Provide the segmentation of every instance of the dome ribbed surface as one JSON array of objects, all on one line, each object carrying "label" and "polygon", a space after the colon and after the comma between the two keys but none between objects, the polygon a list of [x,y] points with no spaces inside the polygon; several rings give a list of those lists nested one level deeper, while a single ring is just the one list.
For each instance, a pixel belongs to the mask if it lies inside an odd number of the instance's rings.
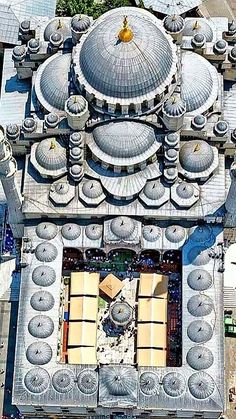
[{"label": "dome ribbed surface", "polygon": [[17,124],[8,124],[6,128],[7,133],[11,135],[17,135],[19,132],[19,128]]},{"label": "dome ribbed surface", "polygon": [[193,173],[200,173],[210,168],[214,160],[214,153],[212,148],[209,144],[204,141],[200,140],[193,140],[188,142],[181,146],[179,154],[179,159],[182,167],[187,171]]},{"label": "dome ribbed surface", "polygon": [[35,255],[38,260],[42,262],[51,262],[55,260],[58,254],[58,252],[56,246],[49,242],[45,242],[38,244],[35,250]]},{"label": "dome ribbed surface", "polygon": [[70,391],[74,387],[75,379],[74,375],[72,371],[68,369],[62,369],[55,372],[52,377],[52,384],[56,391],[58,391],[60,393],[66,393]]},{"label": "dome ribbed surface", "polygon": [[99,181],[95,180],[88,180],[84,182],[82,188],[83,194],[87,197],[93,199],[97,198],[102,195],[103,192],[102,187]]},{"label": "dome ribbed surface", "polygon": [[32,275],[32,279],[33,281],[36,285],[46,287],[51,285],[55,282],[56,278],[56,274],[55,270],[51,267],[46,265],[40,265],[34,269]]},{"label": "dome ribbed surface", "polygon": [[66,149],[63,144],[63,143],[58,140],[50,138],[47,138],[38,143],[35,154],[35,157],[39,165],[48,170],[58,170],[63,168],[67,165]]},{"label": "dome ribbed surface", "polygon": [[199,294],[193,296],[188,300],[187,307],[190,314],[196,317],[200,317],[208,315],[213,311],[214,306],[213,302],[211,298],[203,294]]},{"label": "dome ribbed surface", "polygon": [[75,32],[84,32],[89,29],[90,25],[90,19],[87,15],[81,14],[77,14],[72,18],[71,22],[71,26]]},{"label": "dome ribbed surface", "polygon": [[198,225],[200,226],[193,227],[189,229],[189,239],[194,242],[200,243],[204,243],[209,241],[211,239],[212,235],[212,228],[206,225]]},{"label": "dome ribbed surface", "polygon": [[180,32],[183,28],[185,24],[184,19],[183,20],[182,16],[176,15],[169,15],[171,16],[166,16],[163,22],[164,27],[166,30],[167,31],[171,33],[175,33]]},{"label": "dome ribbed surface", "polygon": [[117,367],[108,367],[104,373],[104,381],[108,390],[110,395],[117,396],[126,396],[132,394],[136,387],[136,372],[134,369],[127,367],[123,367],[119,366]]},{"label": "dome ribbed surface", "polygon": [[178,243],[184,240],[184,239],[186,235],[186,231],[184,227],[177,225],[173,225],[168,227],[167,227],[165,231],[165,235],[166,239],[173,243]]},{"label": "dome ribbed surface", "polygon": [[58,230],[57,226],[55,224],[48,222],[44,222],[37,225],[36,229],[36,233],[39,238],[47,240],[53,239],[57,234]]},{"label": "dome ribbed surface", "polygon": [[48,373],[45,369],[38,367],[35,368],[33,368],[27,372],[24,378],[24,383],[28,391],[32,392],[30,393],[38,394],[42,393],[48,389],[50,382],[50,377]]},{"label": "dome ribbed surface", "polygon": [[135,224],[134,220],[128,217],[124,216],[120,216],[115,218],[111,221],[110,228],[113,234],[119,238],[122,239],[126,239],[130,237],[134,231],[135,229]]},{"label": "dome ribbed surface", "polygon": [[58,182],[55,186],[55,190],[57,194],[62,195],[66,195],[69,191],[69,183],[65,182]]},{"label": "dome ribbed surface", "polygon": [[212,352],[207,348],[203,346],[194,346],[188,351],[187,356],[187,361],[190,366],[194,369],[196,370],[207,369],[211,367],[214,361],[214,358]]},{"label": "dome ribbed surface", "polygon": [[192,395],[193,396],[198,399],[205,399],[211,396],[215,388],[215,384],[213,378],[208,374],[204,372],[198,372],[191,375],[188,381],[188,384],[189,390]]},{"label": "dome ribbed surface", "polygon": [[159,387],[160,389],[159,379],[157,375],[153,372],[149,371],[141,374],[139,382],[140,388],[143,394],[147,395],[148,396],[154,396],[159,394]]},{"label": "dome ribbed surface", "polygon": [[97,240],[101,238],[102,236],[103,229],[102,225],[96,224],[90,224],[85,227],[85,233],[87,237],[91,240]]},{"label": "dome ribbed surface", "polygon": [[204,247],[198,246],[194,246],[188,253],[188,258],[192,265],[198,266],[205,265],[211,260],[209,253],[210,252],[209,249],[205,249]]},{"label": "dome ribbed surface", "polygon": [[86,101],[84,97],[82,96],[71,96],[67,102],[67,108],[69,112],[76,115],[81,113],[82,112],[86,109]]},{"label": "dome ribbed surface", "polygon": [[164,102],[163,107],[163,113],[171,117],[179,117],[183,115],[186,111],[186,106],[184,102],[181,98],[176,96],[172,96]]},{"label": "dome ribbed surface", "polygon": [[50,113],[46,116],[46,119],[49,124],[53,124],[54,125],[58,123],[59,122],[59,118],[58,115],[52,112]]},{"label": "dome ribbed surface", "polygon": [[26,353],[27,360],[32,364],[37,365],[44,365],[48,363],[51,360],[52,356],[52,351],[51,347],[48,343],[37,341],[39,342],[35,342],[28,346]]},{"label": "dome ribbed surface", "polygon": [[36,291],[32,296],[30,302],[33,309],[39,311],[48,311],[52,309],[54,305],[54,298],[52,294],[50,292],[46,291]]},{"label": "dome ribbed surface", "polygon": [[205,125],[206,123],[206,117],[203,115],[196,115],[193,119],[193,124],[197,127],[201,127]]},{"label": "dome ribbed surface", "polygon": [[193,18],[194,19],[189,19],[185,20],[185,26],[183,32],[183,36],[189,36],[193,37],[195,35],[199,33],[205,35],[207,42],[211,42],[213,39],[213,32],[211,27],[207,22],[206,20]]},{"label": "dome ribbed surface", "polygon": [[212,284],[212,278],[211,274],[207,271],[203,269],[196,269],[189,273],[187,280],[189,286],[194,290],[199,291],[203,291],[209,288]]},{"label": "dome ribbed surface", "polygon": [[94,370],[90,369],[85,369],[78,374],[77,379],[77,384],[80,391],[84,394],[89,395],[93,394],[97,391],[98,385],[98,379],[97,374]]},{"label": "dome ribbed surface", "polygon": [[148,198],[152,200],[158,200],[164,196],[165,192],[165,188],[163,184],[159,181],[157,180],[153,180],[155,181],[148,181],[145,186],[144,189],[144,193],[146,196]]},{"label": "dome ribbed surface", "polygon": [[62,237],[68,240],[74,240],[78,238],[80,236],[81,232],[81,228],[79,225],[72,223],[68,223],[64,225],[61,230]]},{"label": "dome ribbed surface", "polygon": [[43,315],[39,315],[32,318],[29,323],[28,326],[29,333],[33,336],[37,338],[46,338],[50,336],[53,333],[54,329],[54,324],[51,318],[47,316]]},{"label": "dome ribbed surface", "polygon": [[45,29],[44,34],[44,39],[45,41],[49,41],[52,34],[56,32],[62,35],[64,39],[71,37],[71,33],[70,22],[68,19],[64,19],[63,17],[56,17],[49,22]]},{"label": "dome ribbed surface", "polygon": [[161,230],[158,226],[152,225],[147,225],[143,227],[143,238],[148,241],[151,242],[153,242],[159,239],[161,235]]},{"label": "dome ribbed surface", "polygon": [[196,320],[192,322],[191,322],[188,327],[187,332],[189,339],[196,343],[203,343],[208,341],[212,338],[213,332],[211,325],[207,322],[203,320]]},{"label": "dome ribbed surface", "polygon": [[183,199],[187,199],[191,198],[194,194],[194,188],[192,184],[185,182],[183,182],[177,186],[176,191],[177,195],[181,198]]},{"label": "dome ribbed surface", "polygon": [[115,302],[110,308],[110,317],[113,322],[118,325],[123,326],[128,324],[132,319],[133,311],[131,306],[126,302]]},{"label": "dome ribbed surface", "polygon": [[82,146],[83,142],[83,140],[82,136],[80,132],[73,132],[70,137],[70,142],[71,140],[73,144],[79,146],[79,147]]},{"label": "dome ribbed surface", "polygon": [[181,396],[184,392],[185,391],[186,383],[184,378],[183,375],[177,372],[171,372],[167,374],[166,374],[163,379],[163,388],[166,393],[167,394],[172,397],[177,397]]}]

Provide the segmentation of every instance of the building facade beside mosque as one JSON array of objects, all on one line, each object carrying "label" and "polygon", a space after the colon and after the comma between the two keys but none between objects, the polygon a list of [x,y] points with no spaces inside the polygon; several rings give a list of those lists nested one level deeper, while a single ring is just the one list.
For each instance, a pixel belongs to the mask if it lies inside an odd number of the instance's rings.
[{"label": "building facade beside mosque", "polygon": [[[236,93],[231,84],[236,78],[236,25],[225,18],[184,18],[179,15],[167,15],[162,22],[145,9],[126,7],[109,11],[96,20],[84,15],[56,18],[50,20],[40,19],[21,24],[19,35],[22,44],[6,50],[4,55],[0,109],[0,176],[9,207],[9,221],[15,238],[22,239],[22,274],[14,378],[13,403],[26,415],[77,417],[106,416],[217,418],[224,408],[223,305],[223,226],[235,227],[235,162],[231,165],[236,141],[236,127],[228,105]],[[114,361],[100,363],[94,354],[75,363],[63,363],[59,357],[62,293],[61,275],[63,251],[66,246],[84,251],[96,248],[107,252],[113,249],[158,250],[161,256],[167,250],[182,250],[182,366],[172,367],[150,360],[145,364],[140,354],[136,361],[119,365]],[[139,345],[134,342],[135,352]]]}]

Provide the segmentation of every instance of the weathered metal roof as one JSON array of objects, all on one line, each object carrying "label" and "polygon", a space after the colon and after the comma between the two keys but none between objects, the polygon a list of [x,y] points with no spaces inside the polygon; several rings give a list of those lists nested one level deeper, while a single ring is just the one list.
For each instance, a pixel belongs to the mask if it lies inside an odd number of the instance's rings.
[{"label": "weathered metal roof", "polygon": [[[178,0],[143,0],[144,7],[147,9],[151,8],[152,9],[157,12],[160,13],[167,15],[179,15],[185,13],[190,10],[197,7],[198,6],[202,3],[202,0],[186,0],[182,2]],[[136,4],[139,5],[141,1],[137,0],[136,0]]]}]

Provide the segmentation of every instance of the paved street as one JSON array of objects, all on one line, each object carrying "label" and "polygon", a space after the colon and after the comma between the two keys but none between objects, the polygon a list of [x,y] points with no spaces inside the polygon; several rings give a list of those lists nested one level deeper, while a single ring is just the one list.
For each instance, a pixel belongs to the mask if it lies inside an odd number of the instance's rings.
[{"label": "paved street", "polygon": [[200,5],[199,9],[203,14],[204,16],[209,17],[224,16],[229,18],[230,20],[235,19],[236,15],[236,1],[234,0],[205,0],[201,6]]},{"label": "paved street", "polygon": [[[229,389],[235,387],[236,389],[236,338],[230,337],[226,337],[225,340],[225,369],[226,391],[226,403],[227,415],[228,419],[235,419],[236,415],[236,395],[235,397],[235,401],[231,402],[229,400]],[[234,309],[233,312],[233,317],[236,318],[236,309]]]}]

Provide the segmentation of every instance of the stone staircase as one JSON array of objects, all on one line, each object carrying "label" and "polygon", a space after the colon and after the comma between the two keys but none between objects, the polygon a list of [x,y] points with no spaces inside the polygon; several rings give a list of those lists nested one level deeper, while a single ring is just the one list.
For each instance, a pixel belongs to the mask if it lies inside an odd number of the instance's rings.
[{"label": "stone staircase", "polygon": [[224,102],[224,118],[229,124],[229,126],[230,130],[234,130],[232,129],[236,128],[236,83],[225,93]]}]

